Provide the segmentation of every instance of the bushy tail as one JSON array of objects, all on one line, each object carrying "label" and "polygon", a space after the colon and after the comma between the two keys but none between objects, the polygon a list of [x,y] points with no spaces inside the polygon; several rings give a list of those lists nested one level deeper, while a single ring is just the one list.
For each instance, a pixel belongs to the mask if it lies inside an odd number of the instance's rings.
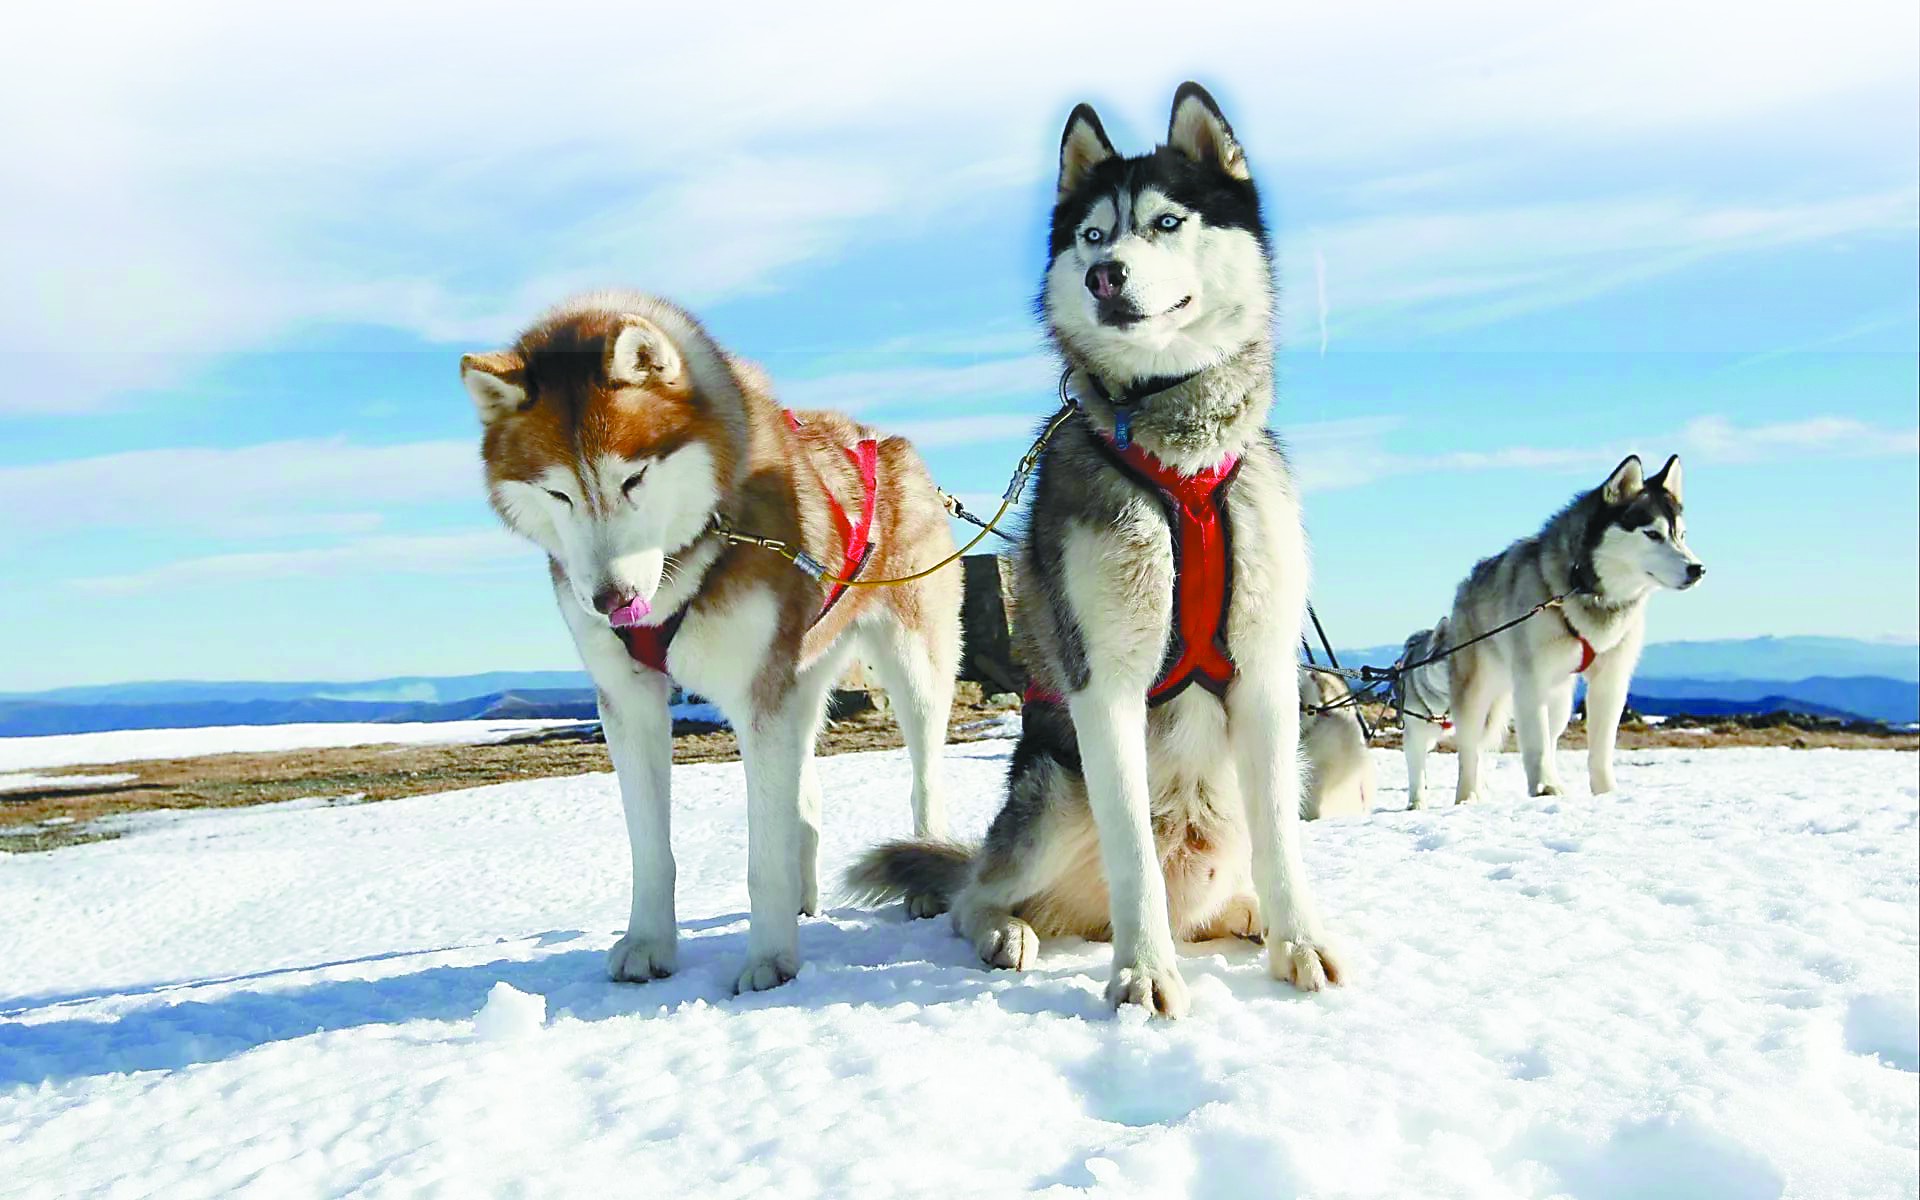
[{"label": "bushy tail", "polygon": [[848,872],[844,884],[850,901],[857,903],[881,903],[910,896],[933,897],[949,905],[968,878],[974,852],[971,848],[951,842],[929,840],[886,842],[863,855]]}]

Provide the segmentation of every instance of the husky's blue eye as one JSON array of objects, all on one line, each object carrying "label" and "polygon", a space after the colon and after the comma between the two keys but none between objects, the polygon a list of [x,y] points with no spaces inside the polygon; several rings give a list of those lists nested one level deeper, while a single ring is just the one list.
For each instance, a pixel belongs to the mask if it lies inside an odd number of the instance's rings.
[{"label": "husky's blue eye", "polygon": [[1660,531],[1651,528],[1644,531],[1645,536],[1656,542],[1664,540]]},{"label": "husky's blue eye", "polygon": [[1178,228],[1183,224],[1184,218],[1172,213],[1167,213],[1158,218],[1155,223],[1158,228],[1164,231],[1172,231]]},{"label": "husky's blue eye", "polygon": [[1104,234],[1102,230],[1096,227],[1087,229],[1082,235],[1087,242],[1092,243],[1097,243],[1103,240]]}]

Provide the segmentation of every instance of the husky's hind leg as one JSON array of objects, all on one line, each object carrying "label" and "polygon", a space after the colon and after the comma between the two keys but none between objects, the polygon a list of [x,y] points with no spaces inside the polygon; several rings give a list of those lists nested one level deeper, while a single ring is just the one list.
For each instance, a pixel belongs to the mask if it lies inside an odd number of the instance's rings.
[{"label": "husky's hind leg", "polygon": [[1514,725],[1530,796],[1564,795],[1555,770],[1555,747],[1550,735],[1551,718],[1549,697],[1532,676],[1533,664],[1523,662],[1515,673],[1513,703]]},{"label": "husky's hind leg", "polygon": [[1456,804],[1472,801],[1480,795],[1482,753],[1494,740],[1491,719],[1500,699],[1494,692],[1501,683],[1488,677],[1490,672],[1483,656],[1468,650],[1456,658],[1453,669],[1452,708],[1455,724],[1458,775],[1455,799]]},{"label": "husky's hind leg", "polygon": [[[889,619],[877,624],[863,641],[869,661],[886,691],[909,753],[913,775],[911,797],[915,839],[938,840],[946,838],[947,822],[939,769],[951,710],[958,651],[958,636],[941,636],[947,631],[918,632]],[[946,910],[946,902],[938,896],[910,893],[905,902],[911,917],[930,917]]]},{"label": "husky's hind leg", "polygon": [[1407,712],[1403,719],[1403,747],[1408,778],[1408,806],[1410,810],[1423,808],[1425,802],[1424,785],[1424,767],[1428,755],[1442,733],[1440,725]]},{"label": "husky's hind leg", "polygon": [[1037,748],[1031,731],[1022,741],[1011,773],[1007,800],[990,828],[967,885],[954,900],[955,929],[972,943],[983,961],[991,966],[1024,969],[1032,965],[1038,951],[1039,935],[1074,935],[1095,939],[1107,937],[1107,889],[1099,866],[1097,837],[1081,781],[1046,750]]},{"label": "husky's hind leg", "polygon": [[863,649],[889,699],[911,759],[913,775],[911,800],[916,838],[944,839],[946,833],[946,811],[938,772],[951,710],[958,653],[958,638],[946,639],[904,627],[895,620],[885,619],[872,626],[863,639]]}]

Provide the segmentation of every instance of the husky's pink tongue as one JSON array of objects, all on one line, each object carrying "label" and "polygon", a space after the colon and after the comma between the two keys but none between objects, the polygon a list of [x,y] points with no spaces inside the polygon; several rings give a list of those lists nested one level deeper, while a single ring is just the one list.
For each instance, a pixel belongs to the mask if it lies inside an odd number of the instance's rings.
[{"label": "husky's pink tongue", "polygon": [[652,611],[649,602],[643,597],[636,595],[631,601],[608,614],[608,620],[613,628],[627,628],[640,625],[642,621]]}]

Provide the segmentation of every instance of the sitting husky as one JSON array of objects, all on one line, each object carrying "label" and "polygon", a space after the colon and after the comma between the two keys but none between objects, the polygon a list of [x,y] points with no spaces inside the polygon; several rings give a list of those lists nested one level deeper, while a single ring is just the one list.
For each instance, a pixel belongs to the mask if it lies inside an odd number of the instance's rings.
[{"label": "sitting husky", "polygon": [[[1453,731],[1447,660],[1442,659],[1400,674],[1394,680],[1393,703],[1402,720],[1404,752],[1408,776],[1408,809],[1424,807],[1424,763],[1429,752]],[[1449,649],[1449,624],[1443,617],[1433,628],[1417,632],[1406,639],[1398,661],[1402,665],[1416,663]]]},{"label": "sitting husky", "polygon": [[1301,741],[1307,763],[1307,780],[1302,802],[1302,816],[1309,820],[1340,816],[1363,816],[1371,811],[1375,780],[1365,732],[1354,704],[1344,702],[1352,692],[1340,677],[1303,668],[1300,672],[1301,700],[1307,711],[1303,717]]},{"label": "sitting husky", "polygon": [[1612,759],[1618,725],[1644,638],[1646,601],[1655,588],[1690,589],[1706,571],[1686,543],[1680,459],[1673,457],[1652,477],[1644,477],[1640,459],[1630,455],[1598,487],[1577,497],[1534,535],[1477,564],[1457,591],[1449,624],[1449,638],[1457,647],[1558,595],[1565,601],[1486,640],[1465,647],[1448,660],[1459,769],[1456,803],[1477,797],[1482,751],[1497,749],[1511,709],[1530,796],[1563,794],[1554,763],[1554,749],[1569,720],[1577,676],[1585,674],[1589,781],[1595,795],[1613,790]]},{"label": "sitting husky", "polygon": [[955,925],[988,964],[1023,969],[1036,960],[1038,938],[1065,935],[1113,940],[1108,1000],[1175,1017],[1189,1009],[1174,938],[1265,935],[1272,976],[1311,990],[1339,980],[1300,857],[1299,695],[1295,659],[1309,574],[1297,500],[1284,458],[1264,427],[1274,392],[1270,245],[1243,151],[1210,95],[1191,82],[1176,92],[1166,145],[1145,156],[1120,157],[1091,107],[1076,107],[1065,129],[1041,306],[1079,408],[1045,448],[1014,573],[1014,631],[1032,683],[1004,804],[979,851],[923,842],[879,847],[854,868],[850,884],[872,898],[915,892],[953,897]]},{"label": "sitting husky", "polygon": [[937,838],[945,827],[935,771],[946,728],[958,655],[961,572],[950,568],[903,587],[843,587],[818,581],[767,549],[725,541],[721,526],[805,549],[840,579],[905,576],[952,552],[952,540],[935,487],[910,445],[826,412],[783,413],[757,371],[725,354],[687,312],[654,297],[615,293],[586,296],[552,311],[506,351],[465,356],[461,372],[484,425],[483,455],[491,504],[510,528],[546,550],[558,605],[594,683],[625,810],[634,872],[629,930],[611,949],[608,971],[615,980],[648,981],[675,968],[674,863],[669,844],[670,693],[675,680],[719,705],[738,734],[749,794],[749,955],[736,990],[769,989],[797,973],[797,914],[818,911],[819,789],[811,754],[829,690],[856,647],[886,685],[913,760],[912,806],[916,833]]}]

